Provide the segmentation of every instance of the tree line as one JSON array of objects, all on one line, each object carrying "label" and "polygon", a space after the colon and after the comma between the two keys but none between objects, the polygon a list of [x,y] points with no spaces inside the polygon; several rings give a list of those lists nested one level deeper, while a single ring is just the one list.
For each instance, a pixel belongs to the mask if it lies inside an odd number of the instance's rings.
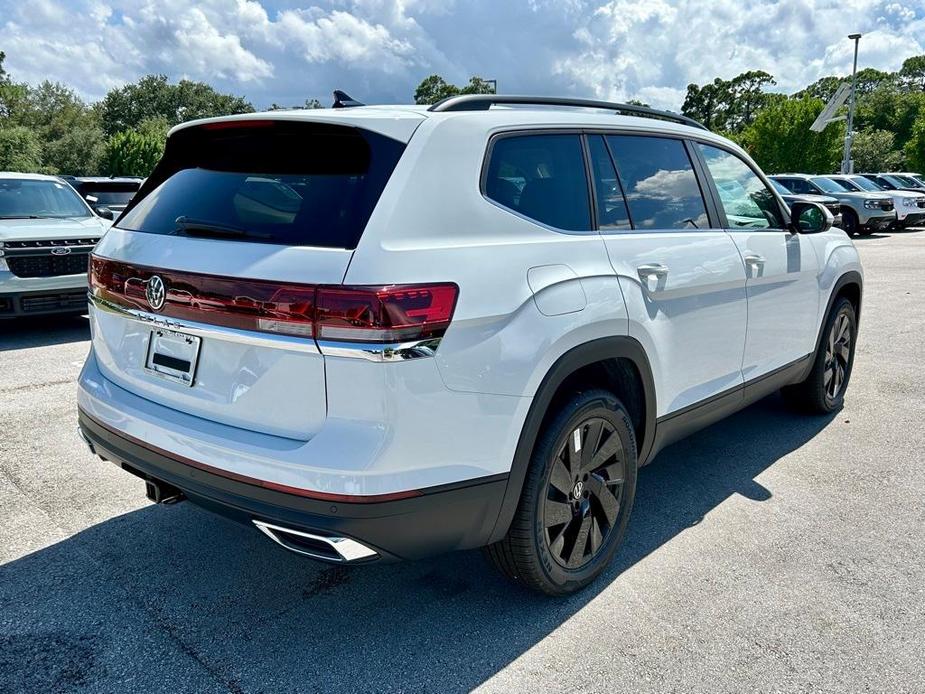
[{"label": "tree line", "polygon": [[[36,86],[15,82],[2,66],[6,55],[0,50],[0,170],[82,175],[148,175],[163,151],[167,131],[176,124],[198,118],[255,111],[254,106],[243,97],[221,93],[204,83],[184,79],[172,85],[165,75],[148,75],[133,83],[110,90],[102,100],[89,104],[65,84],[46,81]],[[832,123],[820,134],[808,128],[843,81],[850,78],[827,76],[791,95],[771,91],[777,81],[764,71],[748,71],[728,80],[717,78],[706,85],[689,84],[680,112],[741,144],[767,172],[829,173],[838,169],[845,131],[844,122]],[[885,72],[869,68],[859,71],[853,152],[856,170],[925,170],[925,55],[908,58],[897,72]],[[475,75],[460,87],[437,75],[429,75],[415,88],[414,102],[425,105],[456,94],[493,93],[496,85]],[[321,108],[321,103],[311,98],[295,108]],[[275,103],[269,109],[285,108]]]},{"label": "tree line", "polygon": [[[710,129],[723,134],[737,142],[768,172],[832,173],[839,168],[846,129],[844,121],[830,123],[820,134],[809,131],[810,126],[836,91],[849,77],[826,76],[794,94],[788,95],[769,91],[776,83],[773,76],[763,71],[748,71],[728,80],[717,79],[705,85],[689,84],[681,113],[698,120]],[[924,55],[906,59],[899,71],[889,72],[869,68],[858,71],[852,154],[857,171],[925,170],[925,59]]]}]

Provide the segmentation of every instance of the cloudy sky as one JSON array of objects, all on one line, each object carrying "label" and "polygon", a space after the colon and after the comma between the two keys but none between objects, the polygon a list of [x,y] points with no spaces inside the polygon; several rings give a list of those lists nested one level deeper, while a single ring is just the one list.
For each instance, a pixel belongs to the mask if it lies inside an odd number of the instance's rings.
[{"label": "cloudy sky", "polygon": [[293,105],[315,96],[328,105],[331,90],[337,87],[366,102],[409,102],[416,83],[433,72],[459,83],[474,74],[497,79],[502,92],[581,95],[613,99],[639,98],[656,106],[679,109],[687,83],[733,76],[747,69],[763,69],[776,76],[779,90],[794,91],[824,75],[850,72],[851,44],[845,35],[863,31],[860,65],[897,70],[905,57],[925,53],[925,0],[483,0],[34,0],[0,0],[0,49],[7,53],[6,67],[18,81],[36,82],[46,79],[65,82],[93,101],[109,89],[153,72],[209,82],[223,90],[247,96],[258,108],[274,103]]}]

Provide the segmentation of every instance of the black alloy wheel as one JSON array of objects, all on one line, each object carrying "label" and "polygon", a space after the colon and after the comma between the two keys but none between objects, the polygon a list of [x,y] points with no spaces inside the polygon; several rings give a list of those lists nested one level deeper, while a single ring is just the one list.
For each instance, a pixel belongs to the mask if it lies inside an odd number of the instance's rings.
[{"label": "black alloy wheel", "polygon": [[552,464],[543,511],[543,523],[550,554],[562,566],[568,569],[581,568],[591,561],[605,543],[619,516],[625,478],[622,442],[611,424],[602,418],[592,417],[580,423],[569,435],[557,452]]}]

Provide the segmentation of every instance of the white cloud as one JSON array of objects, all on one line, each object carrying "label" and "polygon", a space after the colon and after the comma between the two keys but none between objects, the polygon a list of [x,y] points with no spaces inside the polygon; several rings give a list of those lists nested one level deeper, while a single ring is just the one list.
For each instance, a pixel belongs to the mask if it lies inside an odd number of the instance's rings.
[{"label": "white cloud", "polygon": [[46,78],[66,82],[89,98],[98,98],[111,88],[153,71],[210,82],[220,89],[245,95],[260,107],[273,102],[295,104],[313,96],[327,100],[332,88],[341,88],[364,101],[408,101],[418,81],[435,72],[456,83],[475,75],[498,80],[502,92],[568,94],[617,99],[638,98],[659,107],[679,109],[688,83],[730,77],[749,69],[764,69],[775,76],[782,91],[794,91],[826,74],[845,74],[851,67],[852,46],[846,34],[863,31],[859,66],[895,70],[908,56],[925,53],[925,0],[570,0],[282,0],[0,0],[0,49],[7,52],[7,67],[16,79],[36,82]]}]

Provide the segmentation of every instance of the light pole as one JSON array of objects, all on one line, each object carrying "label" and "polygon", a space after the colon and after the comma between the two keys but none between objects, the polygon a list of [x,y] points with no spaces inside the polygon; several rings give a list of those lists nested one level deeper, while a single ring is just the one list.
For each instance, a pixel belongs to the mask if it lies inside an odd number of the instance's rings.
[{"label": "light pole", "polygon": [[498,84],[497,79],[488,79],[483,81],[486,83],[492,85],[493,89],[493,94],[497,94],[498,90]]},{"label": "light pole", "polygon": [[852,76],[852,82],[847,123],[847,130],[845,138],[843,161],[841,167],[841,173],[846,174],[853,173],[853,163],[851,159],[851,149],[853,137],[853,120],[855,108],[856,96],[856,82],[858,50],[859,41],[862,35],[859,33],[848,35],[848,38],[854,40],[854,58]]}]

